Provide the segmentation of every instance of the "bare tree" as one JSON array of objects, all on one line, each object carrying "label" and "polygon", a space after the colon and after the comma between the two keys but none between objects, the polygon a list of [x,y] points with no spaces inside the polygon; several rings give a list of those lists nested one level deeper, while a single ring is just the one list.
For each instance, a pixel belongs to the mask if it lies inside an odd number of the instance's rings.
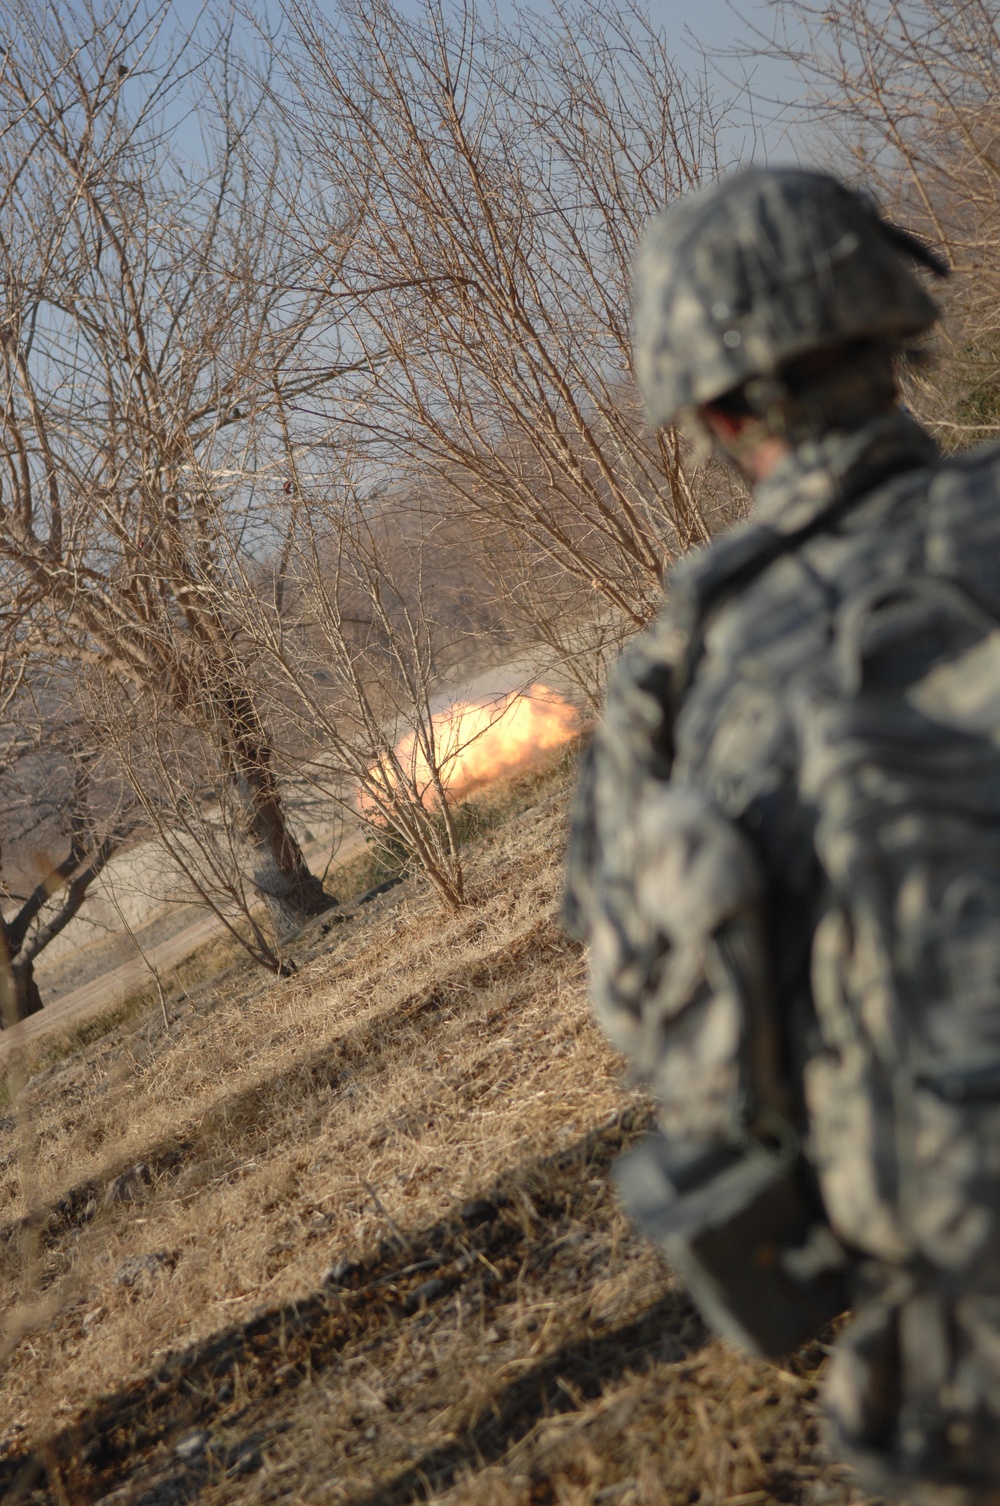
[{"label": "bare tree", "polygon": [[281,976],[291,970],[282,945],[283,936],[270,934],[262,912],[258,865],[247,855],[246,793],[235,779],[218,781],[219,732],[205,708],[181,715],[169,695],[136,694],[113,676],[90,674],[84,676],[83,696],[90,726],[101,737],[109,761],[132,796],[144,830],[167,860],[158,878],[160,899],[197,904],[208,910],[254,962]]},{"label": "bare tree", "polygon": [[289,130],[308,145],[318,202],[340,202],[357,228],[348,254],[326,255],[323,224],[297,210],[333,307],[364,365],[338,416],[395,476],[416,475],[465,516],[518,531],[634,627],[654,610],[664,562],[709,532],[682,442],[676,431],[646,432],[631,381],[628,269],[641,227],[666,201],[718,170],[716,119],[707,89],[678,74],[663,34],[637,9],[590,0],[521,17],[497,31],[469,4],[452,9],[431,0],[414,20],[385,0],[348,0],[333,23],[307,0],[289,0],[276,65],[284,85],[271,88]]},{"label": "bare tree", "polygon": [[[4,882],[0,869],[0,895],[15,906],[6,916],[0,915],[0,950],[9,980],[11,999],[0,1022],[0,1028],[40,1010],[44,1003],[34,975],[35,962],[48,945],[60,935],[80,911],[89,889],[123,841],[135,832],[136,820],[127,808],[113,819],[99,818],[92,799],[92,759],[96,756],[77,747],[68,750],[68,766],[59,772],[71,774],[71,791],[54,801],[49,786],[49,819],[58,823],[58,834],[65,843],[64,855],[49,866],[31,883]],[[37,796],[28,795],[22,802],[22,810],[37,809]],[[45,760],[49,781],[52,775],[52,749],[47,746]],[[17,762],[22,765],[29,761],[25,750]]]},{"label": "bare tree", "polygon": [[438,693],[447,668],[469,660],[482,638],[480,622],[448,611],[439,591],[442,580],[433,531],[412,527],[413,513],[383,494],[366,489],[342,455],[339,477],[308,489],[298,469],[296,491],[287,498],[288,540],[266,591],[259,576],[234,558],[227,610],[240,620],[241,635],[252,647],[260,676],[298,734],[294,742],[296,774],[344,812],[349,829],[367,828],[370,838],[419,863],[447,905],[463,904],[465,888],[455,803],[448,790],[449,770],[462,748],[442,731]]},{"label": "bare tree", "polygon": [[57,666],[41,664],[26,653],[28,638],[16,611],[6,614],[4,650],[0,655],[0,971],[2,975],[0,1028],[43,1007],[34,973],[35,961],[77,915],[90,888],[119,846],[134,832],[137,824],[131,801],[123,793],[77,710],[73,685]]},{"label": "bare tree", "polygon": [[[30,614],[35,641],[195,720],[214,738],[217,777],[238,794],[254,883],[281,931],[331,903],[304,860],[283,808],[269,734],[212,584],[221,545],[235,536],[245,546],[257,499],[253,487],[276,398],[316,389],[337,369],[329,339],[317,327],[318,296],[297,292],[297,253],[271,188],[275,178],[247,168],[236,146],[254,127],[254,102],[238,97],[226,35],[208,48],[202,20],[199,56],[183,35],[171,48],[163,38],[170,4],[30,5],[17,0],[0,79],[0,101],[10,125],[0,142],[0,272],[6,294],[0,336],[1,419],[0,553]],[[178,161],[170,137],[196,63],[199,89],[213,106],[203,123],[205,164]]]},{"label": "bare tree", "polygon": [[916,365],[909,370],[910,398],[948,444],[964,444],[1000,432],[1000,22],[995,5],[983,0],[900,0],[884,5],[868,0],[840,0],[833,6],[777,0],[774,31],[760,45],[796,63],[805,83],[804,117],[816,127],[816,147],[833,157],[840,172],[849,160],[859,183],[877,189],[892,212],[944,248],[956,273],[945,295],[949,317],[937,342],[939,359],[934,367]]}]

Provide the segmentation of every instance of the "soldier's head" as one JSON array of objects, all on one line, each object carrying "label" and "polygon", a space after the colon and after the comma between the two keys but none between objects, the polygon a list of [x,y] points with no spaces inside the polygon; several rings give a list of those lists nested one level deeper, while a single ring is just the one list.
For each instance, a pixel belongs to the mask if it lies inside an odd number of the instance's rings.
[{"label": "soldier's head", "polygon": [[638,253],[634,279],[637,378],[653,421],[660,425],[693,415],[755,480],[765,474],[788,446],[833,430],[855,428],[897,400],[896,363],[904,344],[930,327],[939,312],[915,272],[915,261],[943,276],[948,269],[920,240],[882,218],[872,201],[824,173],[787,168],[745,171],[680,199],[653,222]]}]

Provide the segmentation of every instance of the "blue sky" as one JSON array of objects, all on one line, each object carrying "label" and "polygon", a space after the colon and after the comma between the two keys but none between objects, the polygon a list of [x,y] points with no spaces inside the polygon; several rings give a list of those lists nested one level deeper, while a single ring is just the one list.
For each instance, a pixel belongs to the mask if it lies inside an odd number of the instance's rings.
[{"label": "blue sky", "polygon": [[[690,72],[705,67],[703,53],[711,59],[709,66],[717,72],[720,90],[749,73],[754,130],[746,123],[732,127],[727,144],[731,155],[790,161],[797,153],[779,118],[783,106],[786,116],[799,91],[789,67],[766,58],[743,63],[731,54],[753,47],[752,27],[768,32],[771,12],[764,2],[736,7],[730,0],[645,0],[651,17],[663,27],[674,46],[677,63]],[[174,0],[174,22],[184,27],[194,22],[203,9],[203,0]],[[247,6],[265,18],[276,23],[282,12],[278,0],[247,0]],[[493,0],[500,18],[511,15],[518,0]],[[421,0],[396,0],[403,11],[419,11]],[[526,7],[543,14],[546,0],[535,0]],[[336,13],[335,0],[319,0],[324,11]],[[484,10],[491,8],[489,0],[479,0]]]}]

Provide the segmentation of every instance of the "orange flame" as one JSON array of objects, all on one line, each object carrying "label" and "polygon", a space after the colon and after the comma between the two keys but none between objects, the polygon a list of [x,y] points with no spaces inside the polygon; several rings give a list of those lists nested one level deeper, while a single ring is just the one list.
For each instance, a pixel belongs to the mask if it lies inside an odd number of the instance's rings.
[{"label": "orange flame", "polygon": [[[433,754],[442,784],[451,797],[461,798],[480,786],[517,770],[536,756],[564,744],[579,729],[580,719],[577,710],[559,693],[542,684],[534,684],[525,695],[514,691],[500,698],[456,702],[432,718]],[[426,743],[415,733],[408,733],[395,745],[395,759],[423,804],[429,806],[438,802]],[[369,774],[388,793],[400,783],[396,767],[375,764]],[[360,794],[361,809],[371,811],[376,803],[370,795]]]}]

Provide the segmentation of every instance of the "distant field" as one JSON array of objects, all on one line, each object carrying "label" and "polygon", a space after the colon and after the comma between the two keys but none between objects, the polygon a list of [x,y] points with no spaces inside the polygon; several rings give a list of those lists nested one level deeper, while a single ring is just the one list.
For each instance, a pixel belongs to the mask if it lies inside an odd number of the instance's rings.
[{"label": "distant field", "polygon": [[706,1334],[676,1278],[615,1207],[609,1164],[648,1122],[648,1110],[587,1014],[582,954],[557,929],[568,770],[565,757],[511,784],[470,852],[471,905],[447,916],[418,877],[306,934],[297,945],[298,973],[282,982],[240,966],[160,1000],[142,998],[117,1018],[7,1058],[0,1126],[0,1263],[6,1369],[0,1377],[0,1500],[59,1503],[314,1502],[383,1506],[421,1502],[512,1506],[657,1506],[661,1503],[834,1503],[852,1498],[848,1480],[830,1470],[818,1438],[814,1401],[819,1344],[778,1368],[740,1359]]}]

